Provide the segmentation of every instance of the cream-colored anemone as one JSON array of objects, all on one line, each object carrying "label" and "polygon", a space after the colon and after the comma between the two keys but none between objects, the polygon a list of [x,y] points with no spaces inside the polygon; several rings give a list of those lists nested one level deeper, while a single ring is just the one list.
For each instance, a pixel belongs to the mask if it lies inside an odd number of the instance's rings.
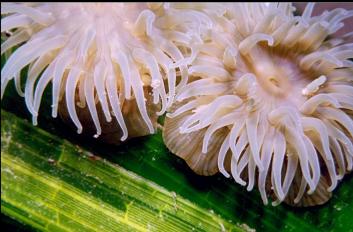
[{"label": "cream-colored anemone", "polygon": [[[14,78],[17,92],[25,98],[26,105],[33,116],[33,123],[36,124],[43,91],[50,82],[52,83],[52,116],[56,117],[58,112],[62,111],[70,117],[80,134],[84,126],[80,120],[88,115],[96,128],[96,137],[102,133],[101,123],[111,128],[110,121],[116,121],[122,131],[121,140],[128,138],[129,125],[135,126],[134,134],[141,135],[154,132],[157,118],[156,113],[157,109],[151,108],[153,104],[160,107],[158,115],[163,114],[168,106],[172,104],[176,89],[186,84],[188,76],[185,62],[184,51],[190,50],[189,46],[197,36],[197,28],[202,24],[207,24],[196,10],[177,8],[170,4],[118,3],[1,3],[1,32],[9,36],[1,45],[1,55],[18,45],[18,47],[8,59],[1,72],[1,97],[9,81]],[[29,64],[29,69],[24,92],[21,88],[20,71]]]},{"label": "cream-colored anemone", "polygon": [[264,203],[268,203],[267,194],[275,198],[274,205],[284,201],[295,206],[308,206],[322,204],[329,199],[338,182],[347,172],[352,170],[353,156],[353,62],[348,59],[353,57],[353,44],[346,41],[353,38],[351,32],[343,38],[331,38],[327,37],[343,27],[342,20],[353,15],[353,11],[336,9],[311,18],[313,4],[309,3],[301,16],[293,16],[294,7],[288,3],[233,3],[224,6],[224,10],[210,16],[218,25],[204,35],[204,50],[200,49],[189,67],[190,81],[178,94],[165,123],[163,137],[166,144],[172,152],[185,159],[191,168],[199,174],[212,175],[219,171],[226,177],[232,176],[237,183],[246,187],[249,192],[257,185]]}]

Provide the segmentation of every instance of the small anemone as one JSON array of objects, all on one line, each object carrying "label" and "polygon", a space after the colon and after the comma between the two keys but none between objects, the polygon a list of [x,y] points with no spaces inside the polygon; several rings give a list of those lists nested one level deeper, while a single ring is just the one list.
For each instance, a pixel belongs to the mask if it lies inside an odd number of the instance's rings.
[{"label": "small anemone", "polygon": [[346,41],[352,40],[352,32],[341,38],[329,38],[332,34],[344,26],[341,21],[353,15],[353,11],[338,9],[327,11],[318,16],[311,16],[314,5],[310,2],[301,16],[294,16],[295,7],[288,3],[233,3],[224,5],[224,10],[209,16],[215,24],[214,28],[203,35],[203,43],[193,61],[189,66],[189,83],[178,92],[175,102],[167,115],[163,136],[166,145],[175,154],[185,159],[189,166],[196,172],[203,175],[213,175],[219,171],[226,177],[232,176],[236,183],[246,186],[249,192],[257,185],[264,203],[268,203],[268,194],[274,197],[273,206],[283,201],[296,206],[309,206],[323,204],[331,197],[331,193],[346,173],[352,170],[353,162],[353,63],[349,59],[353,57],[353,44]]},{"label": "small anemone", "polygon": [[[52,82],[52,116],[57,118],[58,110],[65,119],[70,119],[77,128],[77,132],[81,133],[86,124],[94,124],[97,137],[112,127],[111,121],[120,128],[121,140],[126,140],[130,129],[134,137],[155,132],[157,115],[162,115],[173,102],[176,89],[186,84],[188,76],[184,53],[194,39],[200,20],[194,10],[175,7],[171,4],[154,3],[150,4],[138,3],[1,3],[1,33],[9,37],[1,44],[1,54],[12,52],[1,71],[1,96],[3,96],[8,82],[14,79],[18,93],[24,97],[28,109],[33,116],[33,123],[36,124],[43,93],[48,84]],[[29,69],[24,91],[21,88],[21,70],[28,65]]]}]

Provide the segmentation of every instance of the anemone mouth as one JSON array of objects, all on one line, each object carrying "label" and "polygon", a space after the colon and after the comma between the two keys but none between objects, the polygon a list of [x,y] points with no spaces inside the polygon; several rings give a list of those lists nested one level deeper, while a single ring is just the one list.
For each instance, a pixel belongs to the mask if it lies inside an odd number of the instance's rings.
[{"label": "anemone mouth", "polygon": [[[33,117],[33,123],[36,124],[43,91],[50,82],[53,86],[53,109],[52,116],[57,117],[59,102],[64,97],[69,116],[77,129],[77,133],[81,133],[84,127],[76,111],[76,106],[88,109],[96,129],[96,137],[103,133],[96,106],[99,101],[106,121],[111,122],[113,117],[117,120],[122,133],[121,141],[128,137],[128,131],[121,108],[125,100],[134,100],[137,104],[141,119],[147,126],[150,134],[155,132],[154,124],[149,116],[146,101],[146,94],[152,94],[151,102],[161,106],[156,115],[161,115],[172,104],[177,87],[187,83],[187,71],[182,51],[188,49],[190,38],[189,34],[195,26],[195,12],[187,9],[174,9],[172,5],[154,4],[112,3],[90,3],[86,4],[72,3],[37,3],[31,4],[3,3],[1,9],[1,14],[5,16],[1,20],[1,32],[10,36],[1,45],[1,55],[15,46],[19,46],[11,55],[2,69],[1,74],[1,93],[2,97],[9,80],[14,79],[19,94],[25,97],[26,104]],[[24,92],[21,88],[19,71],[29,64],[29,70]],[[176,14],[184,13],[187,18],[177,18]],[[147,93],[144,92],[144,86],[151,87]]]},{"label": "anemone mouth", "polygon": [[310,206],[324,203],[329,199],[339,180],[348,172],[352,170],[353,152],[353,130],[352,109],[353,95],[352,62],[347,59],[353,58],[353,47],[343,39],[331,40],[326,38],[341,27],[340,20],[351,16],[353,12],[340,9],[314,17],[310,16],[313,5],[309,4],[306,10],[301,17],[294,17],[292,5],[279,3],[268,6],[261,4],[236,4],[228,6],[224,14],[217,16],[219,21],[228,27],[207,35],[205,43],[214,48],[212,52],[200,51],[189,69],[192,81],[182,88],[176,97],[176,102],[165,123],[163,138],[168,148],[174,153],[184,158],[197,173],[206,174],[215,174],[215,165],[224,176],[233,178],[238,183],[247,187],[248,192],[257,184],[264,203],[268,203],[267,194],[273,195],[275,199],[274,205],[284,201],[290,204],[300,206]]},{"label": "anemone mouth", "polygon": [[[304,70],[299,66],[298,61],[303,55],[292,49],[288,49],[280,46],[272,47],[266,44],[260,44],[252,49],[251,53],[241,55],[241,59],[244,63],[244,67],[238,68],[234,77],[239,78],[247,73],[253,74],[259,86],[260,86],[258,95],[262,94],[265,97],[289,100],[294,94],[297,98],[301,98],[301,92],[308,84],[317,78],[318,73],[313,69]],[[324,83],[316,87],[322,87]]]}]

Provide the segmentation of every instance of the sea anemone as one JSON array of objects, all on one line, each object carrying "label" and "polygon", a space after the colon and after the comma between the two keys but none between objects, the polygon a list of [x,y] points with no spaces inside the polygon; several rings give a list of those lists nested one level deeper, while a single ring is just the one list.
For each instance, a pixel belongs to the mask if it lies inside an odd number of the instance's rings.
[{"label": "sea anemone", "polygon": [[353,55],[352,32],[340,38],[332,38],[331,35],[344,26],[341,21],[353,15],[353,10],[335,9],[316,16],[310,16],[315,4],[309,3],[301,16],[294,16],[295,8],[289,3],[233,3],[225,5],[223,10],[208,16],[218,25],[203,35],[204,46],[207,50],[199,50],[189,67],[189,83],[179,91],[164,124],[163,138],[168,148],[177,155],[183,158],[196,173],[204,175],[213,175],[219,171],[226,177],[232,176],[237,183],[246,187],[249,192],[257,185],[264,204],[268,203],[268,194],[274,198],[273,206],[282,202],[297,206],[309,206],[323,204],[331,197],[331,193],[345,174],[352,170],[353,162],[353,63],[350,59]]},{"label": "sea anemone", "polygon": [[[154,133],[158,115],[162,115],[168,106],[172,104],[176,89],[187,83],[188,74],[183,50],[188,50],[198,25],[202,19],[190,9],[174,9],[171,4],[154,3],[150,4],[140,3],[1,3],[1,28],[2,36],[8,37],[1,45],[1,54],[12,51],[14,47],[18,47],[7,60],[1,71],[1,98],[9,81],[14,79],[17,92],[25,98],[26,105],[33,116],[33,123],[36,124],[42,95],[47,85],[52,81],[52,116],[57,117],[58,111],[66,118],[71,120],[77,128],[77,132],[81,133],[85,125],[96,130],[95,138],[99,136],[103,131],[112,129],[112,124],[120,127],[121,141],[129,137]],[[28,65],[29,69],[24,92],[21,88],[21,70]],[[87,122],[82,126],[82,120]]]}]

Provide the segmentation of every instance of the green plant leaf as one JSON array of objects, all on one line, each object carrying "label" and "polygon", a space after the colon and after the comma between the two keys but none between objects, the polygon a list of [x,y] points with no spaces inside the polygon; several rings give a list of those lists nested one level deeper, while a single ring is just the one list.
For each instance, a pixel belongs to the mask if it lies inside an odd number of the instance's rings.
[{"label": "green plant leaf", "polygon": [[1,187],[2,191],[1,206],[2,212],[39,230],[60,231],[144,231],[148,230],[167,231],[188,231],[192,230],[215,231],[219,230],[242,231],[239,227],[177,195],[175,192],[171,192],[135,174],[96,156],[64,140],[50,134],[23,121],[9,113],[1,110],[1,153]]}]

